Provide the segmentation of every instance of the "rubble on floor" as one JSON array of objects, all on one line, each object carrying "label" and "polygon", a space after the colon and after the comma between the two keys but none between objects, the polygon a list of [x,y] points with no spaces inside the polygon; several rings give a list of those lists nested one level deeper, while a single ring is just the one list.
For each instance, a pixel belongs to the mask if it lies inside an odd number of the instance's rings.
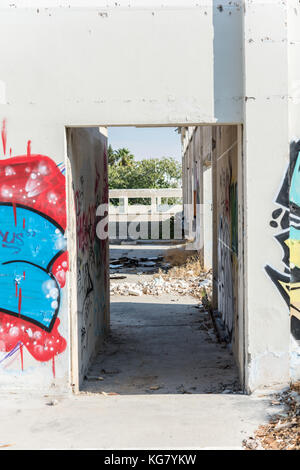
[{"label": "rubble on floor", "polygon": [[160,267],[163,268],[167,268],[170,266],[169,263],[163,261],[163,256],[159,256],[146,258],[144,257],[140,258],[123,256],[119,258],[110,259],[110,269],[113,273],[115,269],[133,268],[131,269],[138,268],[156,268]]},{"label": "rubble on floor", "polygon": [[111,283],[110,290],[112,295],[122,295],[126,296],[131,295],[135,296],[150,295],[159,295],[163,293],[169,293],[181,295],[192,295],[200,300],[205,293],[210,299],[212,288],[212,274],[211,270],[203,270],[198,256],[193,255],[186,259],[186,257],[183,265],[177,265],[170,267],[166,272],[159,267],[157,273],[153,275],[150,280],[143,280],[133,283],[128,282],[118,283]]},{"label": "rubble on floor", "polygon": [[300,450],[300,382],[295,383],[290,389],[280,394],[275,396],[271,404],[275,406],[281,405],[281,411],[272,418],[269,424],[260,426],[253,436],[243,442],[245,449],[250,450]]},{"label": "rubble on floor", "polygon": [[165,276],[159,275],[154,275],[151,280],[139,281],[136,283],[125,282],[116,284],[112,282],[110,288],[111,295],[122,295],[126,296],[131,295],[135,296],[150,295],[159,295],[163,293],[169,293],[181,295],[191,295],[199,299],[202,297],[203,287],[207,288],[211,288],[211,280],[209,279],[199,280],[199,278],[178,279],[165,279]]}]

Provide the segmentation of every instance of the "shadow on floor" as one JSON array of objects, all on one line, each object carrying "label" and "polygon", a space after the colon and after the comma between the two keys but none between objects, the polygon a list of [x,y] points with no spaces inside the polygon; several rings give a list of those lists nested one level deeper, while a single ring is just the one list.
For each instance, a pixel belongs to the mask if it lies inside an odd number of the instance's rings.
[{"label": "shadow on floor", "polygon": [[83,384],[82,391],[94,393],[124,394],[172,394],[235,393],[239,391],[238,375],[232,354],[227,347],[217,342],[209,315],[199,310],[196,299],[163,295],[159,297],[145,296],[133,299],[132,297],[112,297],[111,310],[111,332],[89,371]]}]

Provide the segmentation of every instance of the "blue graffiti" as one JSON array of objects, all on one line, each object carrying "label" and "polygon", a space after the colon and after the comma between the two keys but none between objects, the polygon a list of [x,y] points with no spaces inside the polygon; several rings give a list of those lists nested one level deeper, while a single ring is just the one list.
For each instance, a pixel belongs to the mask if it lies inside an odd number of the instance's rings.
[{"label": "blue graffiti", "polygon": [[36,266],[21,261],[1,265],[0,297],[0,307],[1,311],[17,316],[21,313],[22,318],[44,327],[48,329],[58,309],[59,303],[59,288],[57,282],[50,274]]},{"label": "blue graffiti", "polygon": [[16,206],[16,223],[15,221],[13,209],[12,205],[0,205],[0,263],[7,261],[17,260],[21,259],[35,264],[46,269],[53,258],[60,252],[65,250],[65,242],[63,230],[43,215],[27,208],[20,207]]},{"label": "blue graffiti", "polygon": [[290,201],[298,206],[300,206],[300,152],[299,152],[291,180],[290,193]]},{"label": "blue graffiti", "polygon": [[63,229],[39,212],[18,205],[14,208],[12,204],[0,204],[0,310],[11,315],[18,316],[37,325],[46,330],[51,331],[53,325],[59,309],[60,299],[60,290],[57,282],[50,271],[54,261],[66,249]]}]

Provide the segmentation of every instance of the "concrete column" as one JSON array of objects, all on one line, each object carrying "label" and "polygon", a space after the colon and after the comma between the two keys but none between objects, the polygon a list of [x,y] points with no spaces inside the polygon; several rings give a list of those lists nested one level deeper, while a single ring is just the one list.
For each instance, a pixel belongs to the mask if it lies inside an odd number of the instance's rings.
[{"label": "concrete column", "polygon": [[122,198],[123,202],[123,212],[124,214],[128,214],[128,197],[124,197]]},{"label": "concrete column", "polygon": [[[297,153],[294,149],[299,149],[300,143],[300,68],[299,64],[300,48],[300,30],[299,26],[300,6],[298,0],[290,0],[287,2],[288,10],[288,37],[289,59],[289,140],[291,145],[290,160],[290,167],[292,166]],[[291,345],[290,349],[291,357],[291,378],[298,381],[300,377],[300,317],[299,312],[295,309],[291,307]],[[291,261],[294,262],[293,255],[298,253],[300,244],[296,242],[291,253]],[[294,289],[291,301],[293,305],[297,303],[297,289]],[[299,277],[293,276],[293,283],[297,283]],[[299,263],[294,267],[299,268]]]},{"label": "concrete column", "polygon": [[246,0],[244,21],[245,91],[244,116],[244,165],[246,186],[244,211],[245,217],[245,304],[247,308],[245,312],[246,343],[246,386],[249,392],[264,386],[270,386],[287,384],[289,380],[289,355],[290,323],[289,312],[285,302],[265,270],[268,265],[276,268],[281,266],[283,254],[278,245],[270,225],[275,200],[289,161],[288,110],[288,86],[287,27],[286,2],[256,2]]},{"label": "concrete column", "polygon": [[198,240],[198,248],[202,264],[204,264],[204,215],[203,206],[204,202],[203,179],[203,168],[204,130],[203,126],[197,129],[198,139],[198,143],[196,151],[197,167],[198,179],[198,183],[199,187],[197,188],[198,194],[197,220]]},{"label": "concrete column", "polygon": [[187,167],[187,185],[186,183],[187,190],[187,194],[186,201],[184,207],[184,212],[185,238],[189,240],[191,239],[192,221],[192,193],[193,189],[192,172],[192,160],[191,162],[192,155],[191,144],[190,141],[186,151]]},{"label": "concrete column", "polygon": [[156,212],[156,198],[157,197],[153,196],[151,198],[151,214],[157,213]]},{"label": "concrete column", "polygon": [[210,166],[203,174],[203,187],[204,199],[203,210],[204,214],[203,216],[204,226],[203,231],[204,229],[204,265],[207,269],[212,268],[212,214],[212,170]]}]

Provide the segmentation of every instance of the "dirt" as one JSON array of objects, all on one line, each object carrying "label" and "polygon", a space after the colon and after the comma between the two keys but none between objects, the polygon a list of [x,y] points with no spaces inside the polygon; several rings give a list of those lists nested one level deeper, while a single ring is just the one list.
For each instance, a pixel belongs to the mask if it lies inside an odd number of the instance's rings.
[{"label": "dirt", "polygon": [[253,435],[244,441],[244,447],[248,450],[300,450],[300,382],[293,384],[290,389],[280,394],[274,395],[271,401],[271,406],[281,406],[281,412],[273,416],[268,424],[259,426]]},{"label": "dirt", "polygon": [[173,293],[180,295],[190,295],[200,300],[205,294],[210,301],[212,290],[212,274],[211,270],[205,270],[202,265],[199,256],[182,249],[172,249],[167,251],[164,256],[149,258],[147,259],[152,261],[145,262],[146,258],[134,259],[134,263],[130,262],[130,258],[124,257],[114,261],[119,268],[124,262],[123,267],[153,264],[152,269],[152,277],[145,279],[141,272],[141,278],[136,282],[127,282],[126,280],[122,283],[112,281],[124,279],[116,274],[111,275],[111,285],[110,289],[111,295],[137,296],[148,295],[157,295]]}]

